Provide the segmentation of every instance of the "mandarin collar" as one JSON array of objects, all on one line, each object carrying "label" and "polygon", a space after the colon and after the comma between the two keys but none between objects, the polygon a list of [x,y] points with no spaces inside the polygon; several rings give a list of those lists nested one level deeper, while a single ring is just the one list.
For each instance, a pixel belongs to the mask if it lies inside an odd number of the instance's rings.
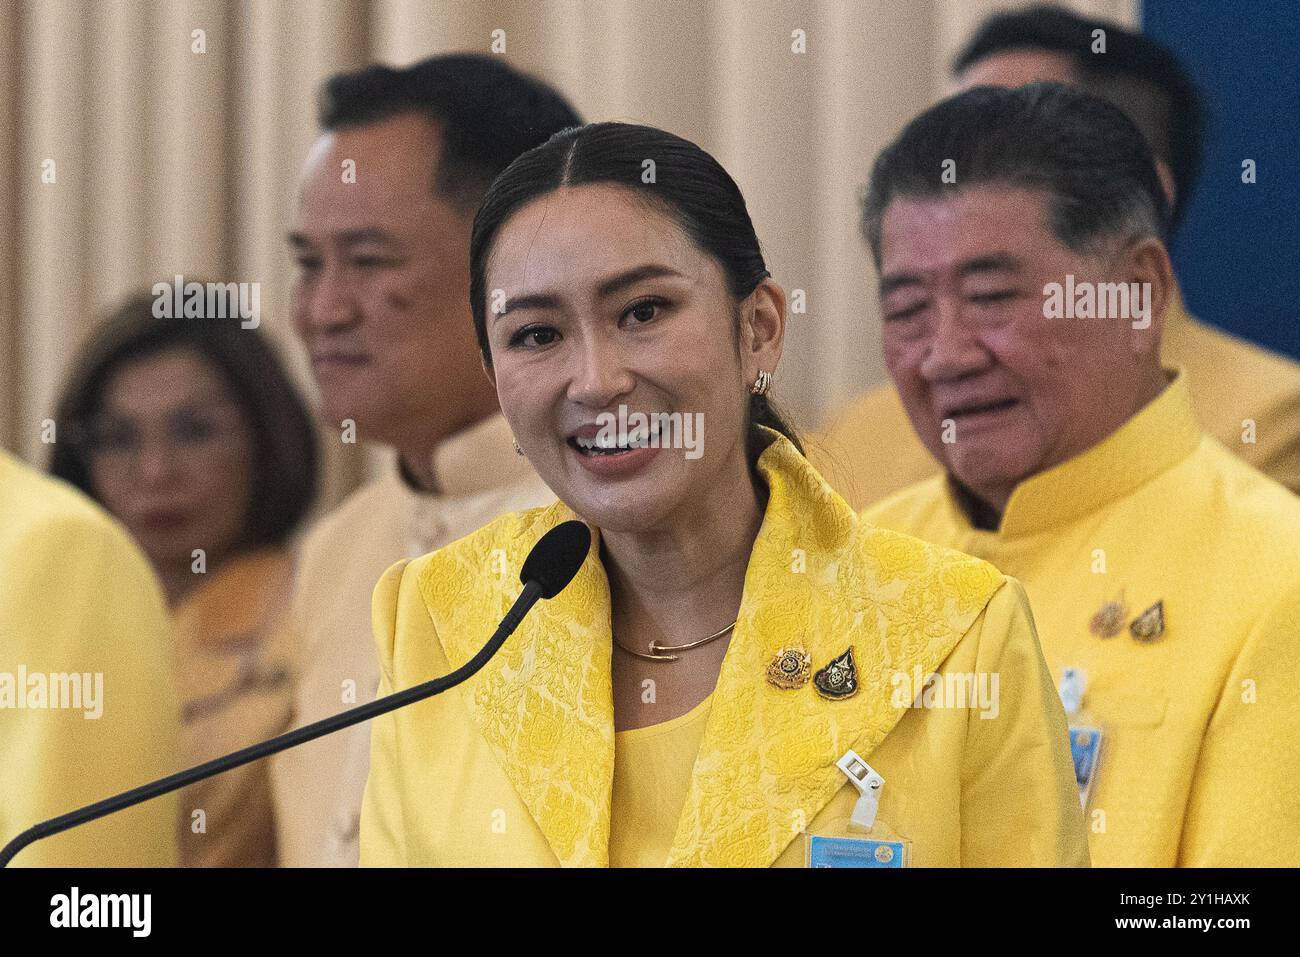
[{"label": "mandarin collar", "polygon": [[1061,527],[1092,513],[1128,495],[1185,459],[1200,443],[1203,433],[1194,415],[1186,373],[1181,369],[1166,371],[1169,380],[1161,393],[1111,434],[1081,454],[1028,478],[1014,488],[996,532],[975,528],[959,500],[950,474],[944,484],[949,513],[959,526],[977,534],[1003,540]]},{"label": "mandarin collar", "polygon": [[521,482],[534,473],[528,459],[514,452],[512,433],[504,416],[498,411],[446,438],[432,452],[433,472],[438,486],[436,491],[428,491],[415,487],[408,477],[399,455],[392,466],[396,480],[409,496],[418,501],[430,499],[467,498]]}]

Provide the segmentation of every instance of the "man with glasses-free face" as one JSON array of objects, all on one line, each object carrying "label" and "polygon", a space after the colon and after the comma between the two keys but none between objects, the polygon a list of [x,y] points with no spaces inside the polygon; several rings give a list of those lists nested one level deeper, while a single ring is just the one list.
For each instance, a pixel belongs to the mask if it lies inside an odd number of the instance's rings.
[{"label": "man with glasses-free face", "polygon": [[864,231],[879,269],[884,351],[891,377],[916,435],[945,470],[868,508],[866,520],[983,558],[1026,585],[1044,654],[1067,710],[1093,864],[1099,866],[1279,866],[1300,864],[1300,804],[1287,754],[1300,753],[1300,552],[1300,500],[1205,435],[1193,412],[1188,373],[1160,363],[1161,316],[1175,289],[1163,237],[1168,214],[1155,164],[1141,134],[1122,112],[1104,101],[1054,83],[1010,89],[979,88],[945,101],[915,119],[876,161],[863,214]]},{"label": "man with glasses-free face", "polygon": [[[301,549],[291,624],[299,671],[294,694],[296,724],[305,724],[374,698],[379,680],[369,606],[375,584],[390,565],[458,539],[503,513],[547,503],[554,497],[515,448],[480,360],[469,307],[468,247],[473,214],[486,187],[515,157],[580,120],[558,93],[491,56],[440,55],[399,70],[377,65],[327,81],[322,102],[320,135],[305,163],[298,214],[288,240],[297,265],[293,319],[318,384],[327,436],[357,437],[395,450],[395,463],[317,524]],[[360,806],[369,766],[368,722],[275,757],[273,775],[281,859],[288,866],[354,866],[358,863]]]}]

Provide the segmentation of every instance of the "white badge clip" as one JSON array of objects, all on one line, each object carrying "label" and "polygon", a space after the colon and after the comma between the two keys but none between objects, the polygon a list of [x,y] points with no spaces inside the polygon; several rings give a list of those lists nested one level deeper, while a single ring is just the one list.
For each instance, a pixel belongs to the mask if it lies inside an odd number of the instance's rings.
[{"label": "white badge clip", "polygon": [[1072,717],[1078,715],[1081,710],[1084,697],[1086,692],[1087,680],[1086,672],[1078,668],[1068,667],[1063,669],[1061,682],[1058,687],[1058,692],[1066,715]]},{"label": "white badge clip", "polygon": [[859,793],[860,797],[855,805],[850,824],[855,828],[868,831],[874,826],[884,779],[874,770],[853,750],[849,750],[837,763],[837,767],[842,770]]}]

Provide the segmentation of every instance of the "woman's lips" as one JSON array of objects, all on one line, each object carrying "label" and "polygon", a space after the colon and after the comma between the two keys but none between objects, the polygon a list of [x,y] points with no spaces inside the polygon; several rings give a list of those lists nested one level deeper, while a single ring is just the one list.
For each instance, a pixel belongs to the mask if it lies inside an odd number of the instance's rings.
[{"label": "woman's lips", "polygon": [[177,511],[155,511],[142,514],[138,520],[140,526],[149,532],[168,532],[177,530],[184,527],[189,521],[189,512],[176,510]]},{"label": "woman's lips", "polygon": [[566,442],[570,452],[584,469],[595,475],[605,478],[620,478],[630,476],[644,469],[661,449],[656,447],[646,446],[608,453],[588,453],[581,451],[573,440]]}]

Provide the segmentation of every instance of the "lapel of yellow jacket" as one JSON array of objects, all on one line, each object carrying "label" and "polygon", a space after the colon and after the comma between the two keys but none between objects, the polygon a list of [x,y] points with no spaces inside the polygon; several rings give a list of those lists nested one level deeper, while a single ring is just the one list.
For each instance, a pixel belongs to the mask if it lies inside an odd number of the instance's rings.
[{"label": "lapel of yellow jacket", "polygon": [[[572,582],[555,598],[539,602],[492,660],[465,685],[464,699],[477,726],[494,751],[511,784],[564,866],[607,866],[614,753],[609,588],[599,557],[599,537],[594,534],[590,552]],[[451,667],[459,667],[480,649],[520,592],[518,571],[531,548],[546,531],[576,515],[559,501],[548,507],[505,518],[498,534],[475,534],[437,553],[421,577],[420,587]]]},{"label": "lapel of yellow jacket", "polygon": [[[747,570],[740,614],[722,668],[687,796],[667,863],[671,866],[769,866],[847,780],[834,764],[850,747],[867,758],[905,713],[891,704],[893,673],[935,672],[1002,582],[1002,576],[988,563],[864,524],[784,437],[774,439],[757,463],[769,486],[769,501]],[[852,698],[832,701],[818,696],[811,681],[800,689],[781,690],[766,682],[766,667],[780,649],[800,644],[811,656],[813,673],[852,647],[860,688]]]}]

